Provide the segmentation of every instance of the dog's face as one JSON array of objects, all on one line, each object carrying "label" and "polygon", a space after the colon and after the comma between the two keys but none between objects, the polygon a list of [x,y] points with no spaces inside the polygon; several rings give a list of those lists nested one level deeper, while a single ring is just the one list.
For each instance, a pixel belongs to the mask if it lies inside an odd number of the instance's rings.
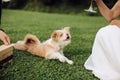
[{"label": "dog's face", "polygon": [[65,28],[61,30],[57,30],[52,33],[51,37],[53,41],[57,42],[62,45],[64,46],[70,43],[71,41],[70,28],[71,27],[65,27]]}]

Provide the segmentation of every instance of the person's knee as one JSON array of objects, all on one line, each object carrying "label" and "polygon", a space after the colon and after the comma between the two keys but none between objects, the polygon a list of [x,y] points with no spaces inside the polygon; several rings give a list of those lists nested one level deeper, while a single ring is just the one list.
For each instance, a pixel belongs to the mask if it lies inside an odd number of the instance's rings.
[{"label": "person's knee", "polygon": [[99,29],[97,33],[97,36],[101,36],[106,34],[107,28],[108,27],[104,27],[100,29]]},{"label": "person's knee", "polygon": [[115,34],[120,34],[120,30],[117,26],[113,25],[109,25],[100,29],[99,30],[97,33],[97,36],[105,36],[103,37],[108,36],[109,36],[109,37]]}]

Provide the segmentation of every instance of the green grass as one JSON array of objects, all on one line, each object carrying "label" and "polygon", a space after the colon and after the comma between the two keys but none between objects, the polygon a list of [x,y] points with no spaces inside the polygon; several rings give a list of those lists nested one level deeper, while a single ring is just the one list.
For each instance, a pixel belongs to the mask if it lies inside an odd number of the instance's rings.
[{"label": "green grass", "polygon": [[25,35],[29,33],[34,34],[42,41],[47,40],[50,36],[53,31],[57,29],[60,29],[66,26],[70,26],[71,28],[72,43],[65,48],[64,50],[65,56],[74,61],[74,65],[70,65],[66,63],[62,63],[57,60],[45,60],[47,59],[37,57],[32,55],[27,52],[22,51],[14,50],[14,56],[13,63],[11,64],[6,65],[1,71],[0,69],[0,80],[97,80],[99,79],[95,78],[91,72],[92,71],[87,71],[83,66],[86,60],[89,56],[91,53],[92,46],[96,32],[98,31],[98,29],[106,25],[106,23],[104,19],[100,16],[89,16],[80,14],[76,15],[53,14],[43,13],[33,12],[14,10],[3,10],[2,22],[2,26],[0,26],[4,29],[11,39],[11,43],[15,43],[16,41],[21,40],[23,39]]}]

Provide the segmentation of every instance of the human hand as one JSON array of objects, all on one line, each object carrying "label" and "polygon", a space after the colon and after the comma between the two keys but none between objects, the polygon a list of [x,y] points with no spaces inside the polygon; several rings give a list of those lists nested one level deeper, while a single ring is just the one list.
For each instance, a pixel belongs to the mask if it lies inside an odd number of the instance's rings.
[{"label": "human hand", "polygon": [[10,39],[8,35],[4,32],[1,30],[0,31],[0,40],[4,42],[3,43],[6,45],[9,45],[10,43]]}]

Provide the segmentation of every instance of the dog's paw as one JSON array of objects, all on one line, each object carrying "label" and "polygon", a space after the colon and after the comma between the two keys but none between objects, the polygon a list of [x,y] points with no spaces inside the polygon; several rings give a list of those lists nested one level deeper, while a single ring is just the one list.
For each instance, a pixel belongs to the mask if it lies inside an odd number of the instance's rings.
[{"label": "dog's paw", "polygon": [[72,60],[68,60],[67,63],[72,65],[74,62]]},{"label": "dog's paw", "polygon": [[64,57],[60,57],[59,60],[61,62],[65,62],[65,58]]}]

